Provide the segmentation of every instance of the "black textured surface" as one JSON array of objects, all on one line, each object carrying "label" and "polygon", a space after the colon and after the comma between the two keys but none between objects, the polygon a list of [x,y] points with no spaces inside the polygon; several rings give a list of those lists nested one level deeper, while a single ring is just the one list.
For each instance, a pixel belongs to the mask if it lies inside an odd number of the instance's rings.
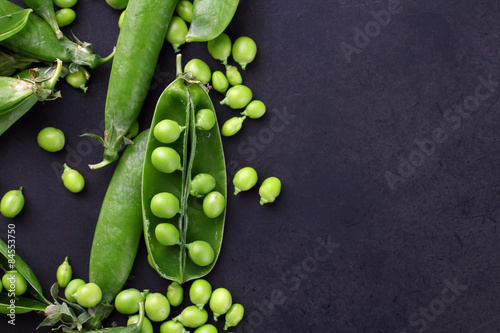
[{"label": "black textured surface", "polygon": [[[246,120],[241,133],[224,141],[229,177],[241,166],[255,166],[262,179],[273,174],[283,180],[283,192],[275,204],[259,207],[257,189],[229,198],[225,236],[221,256],[213,271],[207,277],[214,287],[225,286],[246,309],[246,316],[237,332],[449,332],[464,333],[500,331],[500,248],[497,222],[500,218],[499,195],[499,95],[500,91],[499,52],[500,4],[496,1],[370,1],[366,0],[298,1],[243,0],[227,32],[233,39],[244,34],[254,38],[259,48],[257,59],[242,73],[244,81],[268,107],[268,114],[260,120]],[[58,265],[69,255],[76,277],[86,278],[93,230],[114,165],[92,172],[85,165],[100,161],[102,149],[78,134],[103,129],[103,114],[110,64],[94,70],[86,95],[60,82],[63,98],[37,107],[0,138],[0,192],[24,186],[27,203],[23,212],[15,219],[17,252],[32,266],[47,294]],[[86,0],[76,5],[77,20],[71,28],[78,38],[94,43],[96,52],[103,55],[110,53],[117,37],[118,12],[108,7],[104,0]],[[166,44],[140,120],[142,129],[148,126],[157,97],[175,75],[174,54]],[[165,292],[167,284],[149,267],[142,243],[128,286]],[[38,148],[35,135],[45,126],[59,127],[66,133],[67,145],[64,151],[53,155]],[[65,161],[83,173],[88,185],[79,195],[70,194],[59,181],[59,168]],[[0,317],[0,332],[32,332],[42,317],[36,314],[17,315],[15,327],[8,325],[6,317]],[[184,62],[196,56],[207,61],[214,70],[223,68],[209,56],[203,43],[183,46]],[[220,122],[234,115],[235,111],[218,106]],[[2,217],[0,235],[6,236],[8,220]],[[115,320],[122,325],[125,318],[116,315]],[[216,105],[221,96],[211,92]]]}]

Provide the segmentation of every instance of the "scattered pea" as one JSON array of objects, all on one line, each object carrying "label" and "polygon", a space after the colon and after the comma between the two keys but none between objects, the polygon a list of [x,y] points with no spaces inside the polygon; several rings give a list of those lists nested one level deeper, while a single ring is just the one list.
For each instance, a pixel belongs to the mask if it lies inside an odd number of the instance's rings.
[{"label": "scattered pea", "polygon": [[46,127],[40,131],[37,137],[37,141],[39,146],[45,150],[49,152],[56,152],[62,150],[65,144],[65,136],[63,132],[59,129],[52,127]]},{"label": "scattered pea", "polygon": [[225,136],[232,136],[239,132],[242,127],[242,124],[246,117],[247,116],[243,116],[241,117],[233,117],[227,120],[223,125],[221,129],[221,134]]},{"label": "scattered pea", "polygon": [[206,216],[210,218],[215,218],[222,214],[224,210],[225,206],[225,198],[219,191],[213,191],[206,195],[203,201],[203,210]]},{"label": "scattered pea", "polygon": [[244,111],[241,114],[253,119],[257,119],[261,117],[265,114],[266,110],[266,106],[265,105],[262,101],[258,100],[252,100],[246,107]]},{"label": "scattered pea", "polygon": [[121,291],[115,298],[114,302],[116,310],[120,313],[129,315],[137,313],[139,310],[139,303],[145,301],[143,294],[138,290],[134,288],[130,288]]},{"label": "scattered pea", "polygon": [[124,18],[126,11],[126,9],[124,9],[121,13],[119,17],[118,24],[119,28],[121,28],[123,23]]},{"label": "scattered pea", "polygon": [[230,327],[233,327],[239,324],[242,319],[244,315],[244,308],[241,304],[237,303],[233,303],[225,315],[225,323],[224,330],[226,330]]},{"label": "scattered pea", "polygon": [[276,198],[277,198],[281,191],[281,182],[278,178],[274,177],[270,177],[266,179],[265,179],[260,188],[259,187],[260,203],[261,205],[274,202]]},{"label": "scattered pea", "polygon": [[156,322],[160,322],[166,320],[170,313],[170,305],[168,301],[167,297],[160,293],[151,293],[146,296],[145,304],[144,305],[146,314],[149,319]]},{"label": "scattered pea", "polygon": [[227,60],[231,53],[231,42],[230,37],[224,32],[214,39],[207,42],[207,47],[209,52],[213,58],[220,61],[223,65],[227,65]]},{"label": "scattered pea", "polygon": [[173,47],[175,52],[180,52],[180,46],[185,43],[185,36],[187,35],[188,29],[186,22],[180,17],[174,15],[171,19],[166,35],[166,39]]},{"label": "scattered pea", "polygon": [[186,245],[188,252],[189,257],[196,265],[201,266],[206,266],[212,263],[215,257],[214,251],[210,244],[202,240],[198,240],[193,242]]},{"label": "scattered pea", "polygon": [[193,332],[195,333],[217,333],[218,331],[216,327],[214,325],[210,324],[206,324],[198,328]]},{"label": "scattered pea", "polygon": [[72,278],[72,268],[69,263],[68,258],[67,256],[64,261],[58,268],[56,274],[57,281],[60,287],[65,288],[71,280]]},{"label": "scattered pea", "polygon": [[75,6],[77,2],[77,0],[54,0],[54,4],[61,8],[67,8]]},{"label": "scattered pea", "polygon": [[174,245],[179,244],[180,240],[180,233],[178,229],[174,225],[170,223],[161,223],[156,226],[155,231],[155,236],[159,243],[165,246],[170,246]]},{"label": "scattered pea", "polygon": [[215,188],[216,182],[213,176],[209,174],[205,173],[200,173],[194,177],[191,181],[190,186],[190,194],[196,197],[202,197],[210,192]]},{"label": "scattered pea", "polygon": [[208,109],[201,109],[196,113],[195,120],[195,125],[197,129],[209,131],[214,126],[216,121],[215,114],[212,110]]},{"label": "scattered pea", "polygon": [[176,141],[179,137],[184,127],[181,127],[176,121],[168,119],[164,119],[155,125],[153,134],[155,138],[162,143],[168,144]]},{"label": "scattered pea", "polygon": [[64,291],[65,298],[71,302],[76,302],[76,293],[78,289],[82,286],[86,284],[84,280],[80,279],[72,279],[65,288],[65,293]]},{"label": "scattered pea", "polygon": [[126,8],[129,0],[106,0],[106,3],[113,8],[118,10],[122,10]]},{"label": "scattered pea", "polygon": [[[143,318],[142,327],[140,331],[140,333],[153,333],[154,331],[153,326],[150,320],[145,316]],[[135,314],[137,315],[130,316],[127,322],[127,326],[138,323],[140,318],[139,314]]]},{"label": "scattered pea", "polygon": [[20,296],[24,294],[27,290],[28,286],[28,282],[27,281],[22,274],[15,270],[10,270],[5,273],[2,278],[2,283],[10,293],[12,289],[15,296]]},{"label": "scattered pea", "polygon": [[196,279],[192,284],[189,290],[190,301],[194,304],[201,310],[208,302],[212,293],[212,286],[207,280],[203,279]]},{"label": "scattered pea", "polygon": [[225,288],[218,288],[213,291],[209,302],[209,306],[212,311],[214,316],[214,319],[216,322],[219,316],[224,314],[228,311],[232,304],[232,297],[230,292]]},{"label": "scattered pea", "polygon": [[4,217],[13,218],[19,214],[22,210],[26,201],[22,192],[23,188],[21,186],[18,190],[11,190],[6,193],[2,198],[0,202],[0,211]]},{"label": "scattered pea", "polygon": [[178,306],[182,303],[183,299],[184,291],[182,287],[179,283],[175,282],[172,282],[168,287],[166,296],[171,306]]},{"label": "scattered pea", "polygon": [[239,37],[234,43],[232,47],[232,54],[234,61],[240,65],[243,70],[245,70],[247,65],[255,59],[257,51],[257,47],[255,43],[252,38],[246,37]]},{"label": "scattered pea", "polygon": [[161,146],[154,149],[151,155],[151,161],[154,167],[161,172],[166,173],[171,173],[177,170],[181,170],[181,159],[179,154],[173,149],[169,147],[165,147]]},{"label": "scattered pea", "polygon": [[184,70],[185,73],[191,72],[193,76],[201,82],[206,84],[206,83],[210,82],[212,75],[211,69],[210,68],[203,60],[194,58],[196,59],[192,59],[185,65]]},{"label": "scattered pea", "polygon": [[102,291],[100,287],[95,283],[89,282],[79,287],[76,292],[76,301],[80,306],[88,308],[96,306],[102,299]]},{"label": "scattered pea", "polygon": [[183,20],[187,22],[191,22],[192,21],[192,17],[193,5],[190,1],[186,0],[180,0],[177,4],[176,8],[176,12]]},{"label": "scattered pea", "polygon": [[88,80],[90,76],[89,72],[82,66],[78,66],[78,70],[77,71],[68,73],[65,78],[66,82],[72,86],[72,87],[81,89],[85,92],[86,92],[88,88],[86,85]]},{"label": "scattered pea", "polygon": [[160,218],[171,218],[178,213],[180,208],[179,204],[179,200],[173,194],[166,192],[162,192],[155,195],[151,200],[150,206],[152,213],[156,216]]},{"label": "scattered pea", "polygon": [[244,167],[238,171],[235,175],[233,179],[233,184],[235,188],[234,195],[236,195],[242,191],[246,191],[250,189],[257,184],[258,177],[257,173],[254,168],[250,167]]},{"label": "scattered pea", "polygon": [[219,103],[223,105],[227,105],[233,109],[243,109],[249,104],[253,97],[253,93],[252,93],[251,89],[244,85],[237,85],[228,89],[226,93],[226,97]]},{"label": "scattered pea", "polygon": [[214,89],[218,92],[224,95],[229,87],[229,83],[228,80],[223,72],[219,71],[214,71],[212,75],[212,85]]},{"label": "scattered pea", "polygon": [[56,20],[56,21],[59,27],[62,27],[70,25],[76,18],[76,14],[74,10],[70,8],[63,8],[55,12]]},{"label": "scattered pea", "polygon": [[78,171],[71,168],[70,168],[65,162],[63,166],[64,170],[61,177],[63,181],[64,186],[70,191],[74,193],[78,193],[83,190],[84,186],[85,186],[85,182],[84,178]]},{"label": "scattered pea", "polygon": [[184,327],[180,322],[176,322],[172,320],[170,320],[161,324],[160,329],[160,333],[187,333],[187,332]]},{"label": "scattered pea", "polygon": [[227,66],[226,69],[226,76],[228,81],[230,85],[234,86],[239,85],[241,85],[243,81],[242,78],[241,74],[236,66]]},{"label": "scattered pea", "polygon": [[196,328],[202,326],[207,322],[208,318],[208,312],[204,309],[200,310],[197,306],[193,305],[185,308],[177,317],[173,318],[173,321],[181,322],[184,327],[192,328]]}]

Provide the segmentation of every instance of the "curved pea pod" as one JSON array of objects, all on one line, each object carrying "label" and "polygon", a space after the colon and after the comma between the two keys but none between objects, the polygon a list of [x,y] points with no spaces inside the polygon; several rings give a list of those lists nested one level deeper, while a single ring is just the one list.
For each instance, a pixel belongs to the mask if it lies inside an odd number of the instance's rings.
[{"label": "curved pea pod", "polygon": [[[145,240],[152,265],[162,277],[181,283],[206,275],[214,266],[221,247],[225,216],[225,204],[223,213],[215,218],[208,218],[203,211],[203,199],[189,194],[191,180],[199,173],[209,173],[215,180],[215,189],[226,198],[226,174],[224,157],[221,139],[217,123],[209,130],[198,129],[195,125],[195,113],[202,109],[214,109],[205,87],[187,77],[181,75],[168,86],[159,98],[153,118],[151,128],[164,119],[174,120],[185,129],[175,143],[161,144],[151,133],[144,163],[142,197]],[[156,169],[149,158],[154,150],[162,146],[173,148],[181,157],[181,169],[170,173],[163,173]],[[152,213],[150,202],[154,195],[161,192],[172,193],[180,201],[180,210],[173,218],[159,218]],[[213,249],[215,256],[211,263],[202,267],[193,263],[187,254],[187,244],[199,240],[207,241]],[[157,225],[164,222],[171,223],[181,232],[180,245],[162,246],[155,237],[154,232]],[[177,72],[181,72],[180,54],[177,59]]]},{"label": "curved pea pod", "polygon": [[[12,36],[0,42],[5,47],[15,52],[30,56],[43,61],[54,62],[58,59],[64,62],[87,66],[94,68],[107,62],[112,59],[113,53],[106,58],[102,58],[98,55],[93,53],[93,48],[91,44],[78,41],[75,43],[66,37],[58,38],[49,24],[43,19],[36,15],[30,14],[24,28]],[[12,14],[24,9],[7,0],[0,0],[0,16]]]},{"label": "curved pea pod", "polygon": [[18,32],[23,29],[27,22],[29,15],[33,10],[31,9],[26,9],[6,15],[0,17],[0,41],[10,37]]},{"label": "curved pea pod", "polygon": [[194,0],[193,5],[192,21],[190,25],[188,33],[186,36],[186,42],[199,41],[207,41],[212,40],[221,34],[227,27],[231,21],[235,13],[239,3],[239,0]]},{"label": "curved pea pod", "polygon": [[23,0],[24,3],[35,11],[39,15],[49,24],[56,35],[59,39],[64,36],[60,29],[56,20],[56,18],[53,0]]},{"label": "curved pea pod", "polygon": [[91,250],[89,266],[89,281],[98,284],[101,288],[103,295],[102,302],[97,306],[96,314],[90,323],[92,327],[98,328],[102,319],[109,315],[108,310],[113,300],[122,289],[129,275],[133,265],[142,233],[141,187],[143,163],[149,129],[140,133],[134,140],[134,144],[129,146],[122,155],[111,180],[104,198],[96,226]]}]

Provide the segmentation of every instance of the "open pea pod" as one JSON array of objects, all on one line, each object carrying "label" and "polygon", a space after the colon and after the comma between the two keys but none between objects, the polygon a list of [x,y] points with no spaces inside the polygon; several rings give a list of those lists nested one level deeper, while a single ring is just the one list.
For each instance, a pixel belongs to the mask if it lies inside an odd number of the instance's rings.
[{"label": "open pea pod", "polygon": [[186,36],[186,41],[190,42],[195,41],[209,41],[220,35],[227,27],[231,21],[235,13],[239,3],[239,0],[194,0],[193,7],[192,21],[190,25],[189,30]]},{"label": "open pea pod", "polygon": [[[52,304],[44,297],[41,285],[32,269],[22,259],[15,251],[15,247],[7,245],[4,241],[0,239],[0,265],[5,271],[12,270],[16,270],[25,278],[28,283],[28,292],[40,301],[47,305]],[[17,307],[17,301],[16,304]]]},{"label": "open pea pod", "polygon": [[28,20],[29,14],[34,10],[30,9],[25,9],[6,15],[0,16],[0,41],[1,41],[15,34],[24,28]]},{"label": "open pea pod", "polygon": [[[153,118],[143,169],[142,199],[145,240],[152,265],[162,277],[181,283],[204,276],[209,273],[214,266],[221,248],[225,216],[226,182],[226,171],[222,143],[216,119],[213,127],[209,130],[200,130],[195,125],[195,114],[201,109],[208,109],[215,113],[214,108],[205,87],[185,76],[179,75],[164,91],[158,101]],[[215,181],[215,189],[224,196],[223,213],[214,218],[206,216],[203,209],[203,197],[190,195],[191,179],[199,173],[211,174]],[[152,199],[159,193],[169,193],[175,196],[179,202],[179,210],[174,216],[160,217],[154,214],[151,208]],[[180,156],[180,168],[172,172],[161,172],[152,161],[152,155],[155,150],[164,147],[172,149]],[[155,126],[164,120],[174,120],[183,130],[179,137],[173,143],[162,143],[155,136]],[[211,261],[200,266],[194,263],[188,255],[188,245],[195,241],[204,241],[211,246],[214,255]],[[172,224],[180,233],[178,245],[162,245],[155,233],[156,227],[162,223]],[[177,73],[181,72],[180,54],[177,59]]]}]

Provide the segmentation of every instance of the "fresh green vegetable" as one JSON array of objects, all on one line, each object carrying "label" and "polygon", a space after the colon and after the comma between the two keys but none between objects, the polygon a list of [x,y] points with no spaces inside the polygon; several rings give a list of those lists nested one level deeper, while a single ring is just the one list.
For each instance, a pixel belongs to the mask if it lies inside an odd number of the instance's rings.
[{"label": "fresh green vegetable", "polygon": [[71,265],[69,263],[68,257],[66,257],[64,261],[58,268],[56,274],[57,281],[60,287],[65,288],[71,280],[72,278],[72,273],[73,273]]},{"label": "fresh green vegetable", "polygon": [[76,300],[78,304],[84,307],[90,308],[96,306],[102,299],[102,291],[100,287],[95,283],[89,282],[84,285],[80,286],[77,290],[76,295]]},{"label": "fresh green vegetable", "polygon": [[207,47],[209,52],[214,59],[221,61],[222,64],[226,66],[228,65],[227,61],[231,53],[232,45],[230,37],[225,33],[223,32],[215,38],[207,42]]},{"label": "fresh green vegetable", "polygon": [[77,301],[76,296],[77,290],[82,286],[86,284],[85,280],[79,279],[72,279],[65,288],[65,293],[64,291],[65,298],[71,302],[75,302]]},{"label": "fresh green vegetable", "polygon": [[176,196],[171,193],[167,192],[161,192],[154,195],[150,202],[150,209],[152,214],[158,218],[169,219],[177,215],[180,211],[180,204],[179,200]]},{"label": "fresh green vegetable", "polygon": [[34,62],[38,62],[38,60],[34,58],[30,57],[17,53],[15,53],[5,48],[0,46],[0,76],[11,76],[17,72],[26,70],[30,68]]},{"label": "fresh green vegetable", "polygon": [[167,298],[171,306],[178,306],[182,303],[183,299],[184,291],[182,287],[179,283],[175,282],[173,282],[168,286],[167,293]]},{"label": "fresh green vegetable", "polygon": [[147,317],[151,320],[156,322],[160,322],[166,320],[170,313],[170,305],[168,301],[167,297],[160,293],[151,293],[146,297],[145,304],[145,309]]},{"label": "fresh green vegetable", "polygon": [[118,153],[132,142],[126,136],[129,129],[137,118],[139,114],[146,96],[155,70],[158,57],[163,44],[168,26],[178,0],[129,0],[127,7],[127,14],[124,18],[123,24],[119,34],[109,80],[105,110],[105,134],[103,139],[90,134],[104,145],[103,162],[89,166],[94,169],[107,165],[118,159]]},{"label": "fresh green vegetable", "polygon": [[113,8],[118,10],[122,10],[126,8],[128,4],[129,0],[106,0],[107,4]]},{"label": "fresh green vegetable", "polygon": [[53,0],[54,3],[59,7],[64,8],[68,8],[72,7],[76,5],[78,0]]},{"label": "fresh green vegetable", "polygon": [[22,187],[18,190],[11,190],[6,193],[2,198],[0,202],[0,211],[4,217],[13,218],[19,214],[22,210],[26,201],[22,192]]},{"label": "fresh green vegetable", "polygon": [[191,22],[192,21],[192,17],[193,5],[190,1],[186,0],[181,0],[177,3],[176,10],[177,15],[187,22]]},{"label": "fresh green vegetable", "polygon": [[216,117],[214,111],[210,109],[205,108],[200,110],[196,112],[195,119],[195,125],[197,129],[202,130],[208,131],[211,130],[216,123]]},{"label": "fresh green vegetable", "polygon": [[[167,87],[158,100],[151,127],[166,119],[174,121],[180,126],[185,128],[176,141],[169,144],[164,144],[156,140],[151,133],[144,163],[142,196],[143,200],[144,231],[148,252],[151,257],[153,266],[162,277],[181,283],[204,276],[213,268],[221,247],[225,216],[226,176],[223,148],[217,123],[209,130],[199,130],[195,124],[195,116],[201,109],[208,109],[215,114],[214,108],[205,88],[197,81],[193,81],[189,75],[183,75],[180,54],[177,59],[177,70],[180,75]],[[202,205],[203,199],[190,194],[191,182],[199,173],[209,174],[215,181],[214,190],[220,192],[224,199],[222,206],[216,206],[223,211],[217,218],[210,218],[205,215]],[[154,150],[159,147],[168,147],[174,149],[181,158],[181,169],[171,173],[162,173],[156,169],[149,158]],[[156,226],[162,223],[171,223],[180,233],[180,245],[168,246],[161,245],[154,233]],[[166,192],[174,204],[166,215],[159,214],[155,196]],[[204,249],[209,248],[209,257],[195,255],[200,243]]]},{"label": "fresh green vegetable", "polygon": [[227,136],[232,136],[239,132],[242,127],[243,121],[245,120],[246,116],[241,116],[243,117],[233,117],[229,119],[224,123],[222,129],[221,127],[221,131],[222,135]]},{"label": "fresh green vegetable", "polygon": [[259,189],[259,193],[260,197],[261,197],[260,202],[261,205],[274,202],[275,200],[279,195],[281,191],[281,182],[278,178],[274,177],[270,177],[266,179],[265,179]]},{"label": "fresh green vegetable", "polygon": [[37,137],[37,141],[39,146],[45,150],[49,152],[55,152],[59,151],[63,149],[65,144],[65,136],[63,132],[59,129],[52,127],[46,127],[40,131]]},{"label": "fresh green vegetable", "polygon": [[88,88],[86,84],[90,76],[90,74],[86,68],[82,66],[77,66],[71,73],[71,71],[65,76],[66,82],[72,86],[72,87],[81,89],[85,92],[86,92]]},{"label": "fresh green vegetable", "polygon": [[177,170],[181,170],[181,158],[177,152],[173,149],[169,147],[158,147],[151,153],[151,162],[155,168],[159,171],[166,173],[171,173]]},{"label": "fresh green vegetable", "polygon": [[17,33],[24,28],[28,20],[30,13],[34,10],[30,9],[24,9],[26,10],[21,10],[8,15],[0,16],[0,41],[4,40]]},{"label": "fresh green vegetable", "polygon": [[69,8],[63,8],[59,10],[58,10],[55,15],[58,26],[61,27],[67,26],[71,24],[76,18],[76,13],[73,9]]},{"label": "fresh green vegetable", "polygon": [[216,184],[214,177],[207,173],[199,173],[191,181],[189,190],[191,195],[200,198],[211,192],[215,188]]},{"label": "fresh green vegetable", "polygon": [[119,28],[121,28],[123,23],[124,18],[126,11],[126,9],[124,9],[121,13],[119,17],[118,24]]},{"label": "fresh green vegetable", "polygon": [[226,330],[230,327],[233,327],[239,324],[242,319],[244,315],[244,308],[241,304],[237,303],[233,303],[225,315],[225,321],[224,330]]},{"label": "fresh green vegetable", "polygon": [[175,142],[179,138],[181,133],[185,127],[180,126],[177,122],[169,119],[164,119],[154,126],[154,136],[159,142],[167,144]]},{"label": "fresh green vegetable", "polygon": [[221,34],[227,27],[231,21],[236,11],[239,1],[240,0],[194,0],[193,5],[191,24],[186,39],[188,42],[197,41],[207,41],[212,40]]},{"label": "fresh green vegetable", "polygon": [[217,191],[212,191],[205,196],[203,200],[203,210],[206,216],[210,218],[216,218],[224,212],[226,204],[224,195]]},{"label": "fresh green vegetable", "polygon": [[191,328],[195,328],[199,327],[203,325],[207,322],[208,318],[208,312],[204,309],[200,310],[197,306],[193,305],[185,308],[183,310],[178,316],[171,320],[179,322],[185,327]]},{"label": "fresh green vegetable", "polygon": [[142,293],[138,290],[134,288],[130,288],[120,291],[114,300],[114,304],[117,311],[123,314],[136,314],[139,310],[139,303],[144,302],[145,299]]},{"label": "fresh green vegetable", "polygon": [[212,74],[212,85],[214,89],[215,90],[220,93],[224,95],[229,87],[229,83],[225,75],[225,74],[220,71],[214,71]]},{"label": "fresh green vegetable", "polygon": [[246,107],[244,111],[241,114],[253,119],[257,119],[261,117],[265,114],[266,110],[266,106],[265,105],[262,101],[258,100],[252,100]]},{"label": "fresh green vegetable", "polygon": [[190,301],[197,306],[200,310],[209,302],[212,292],[212,286],[207,280],[203,279],[196,279],[192,284],[189,290]]},{"label": "fresh green vegetable", "polygon": [[244,108],[249,104],[253,97],[253,93],[252,93],[251,89],[244,85],[237,85],[227,89],[226,96],[220,103],[224,105],[227,105],[233,109],[240,109]]},{"label": "fresh green vegetable", "polygon": [[239,85],[241,85],[243,81],[242,78],[241,74],[236,66],[227,66],[226,69],[226,76],[230,85],[234,86]]},{"label": "fresh green vegetable", "polygon": [[[57,37],[58,38],[62,38],[63,34],[60,30],[57,22],[55,12],[54,3],[58,4],[53,0],[22,0],[26,5],[31,8],[50,25]],[[57,0],[55,1],[61,1]],[[61,7],[63,6],[58,6]]]},{"label": "fresh green vegetable", "polygon": [[244,71],[247,65],[252,62],[255,58],[257,53],[257,47],[255,42],[249,37],[243,36],[236,39],[232,47],[232,54],[233,60],[239,64]]},{"label": "fresh green vegetable", "polygon": [[[154,332],[152,324],[145,314],[143,314],[144,311],[142,310],[144,306],[143,303],[140,303],[140,310],[138,315],[136,315],[130,316],[127,322],[127,326],[132,328],[134,329],[130,332],[139,333],[152,333]],[[105,332],[109,332],[107,331],[105,330]]]},{"label": "fresh green vegetable", "polygon": [[28,284],[26,280],[22,274],[15,270],[10,270],[5,273],[2,278],[2,283],[9,292],[13,292],[17,296],[21,296],[26,292],[28,288]]},{"label": "fresh green vegetable", "polygon": [[189,257],[194,264],[201,267],[207,266],[213,263],[215,257],[214,250],[208,242],[200,240],[197,240],[193,242],[186,245],[188,252]]},{"label": "fresh green vegetable", "polygon": [[214,325],[210,324],[206,324],[198,328],[193,332],[195,333],[217,333],[218,331],[216,327]]},{"label": "fresh green vegetable", "polygon": [[178,229],[173,225],[169,223],[161,223],[156,226],[155,231],[155,236],[158,241],[161,245],[167,246],[178,245],[180,242],[180,233]]},{"label": "fresh green vegetable", "polygon": [[180,17],[174,15],[171,20],[166,35],[166,39],[173,47],[175,52],[180,52],[180,46],[185,43],[185,37],[188,31],[187,23]]},{"label": "fresh green vegetable", "polygon": [[185,329],[183,325],[181,323],[173,321],[174,320],[170,320],[165,322],[160,326],[160,333],[188,333]]},{"label": "fresh green vegetable", "polygon": [[255,169],[251,167],[244,167],[238,171],[235,175],[233,179],[233,184],[235,189],[234,194],[235,195],[242,191],[247,191],[256,185],[258,179],[258,175]]},{"label": "fresh green vegetable", "polygon": [[74,169],[70,168],[65,162],[63,166],[64,169],[61,178],[65,187],[70,191],[74,193],[78,193],[82,191],[85,185],[85,180],[81,173]]},{"label": "fresh green vegetable", "polygon": [[212,311],[214,315],[214,320],[217,321],[218,317],[224,314],[228,311],[232,304],[232,297],[230,292],[225,288],[218,288],[213,291],[209,302],[209,306]]},{"label": "fresh green vegetable", "polygon": [[140,127],[140,125],[137,119],[132,125],[128,132],[127,131],[127,135],[130,139],[134,139],[139,133]]},{"label": "fresh green vegetable", "polygon": [[212,74],[210,68],[203,60],[195,58],[196,59],[192,59],[185,65],[184,70],[185,73],[191,72],[194,77],[203,83],[207,83],[210,82]]}]

